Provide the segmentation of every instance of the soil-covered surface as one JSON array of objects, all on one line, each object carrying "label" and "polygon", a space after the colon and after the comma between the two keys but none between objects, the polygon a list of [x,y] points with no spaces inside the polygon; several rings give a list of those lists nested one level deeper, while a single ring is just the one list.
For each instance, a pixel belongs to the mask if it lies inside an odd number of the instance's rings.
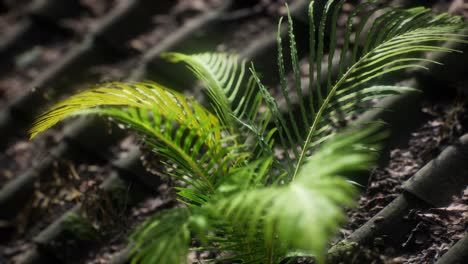
[{"label": "soil-covered surface", "polygon": [[[411,133],[409,140],[400,147],[391,150],[388,164],[374,169],[371,174],[367,188],[360,198],[358,208],[348,212],[349,221],[345,228],[341,230],[342,237],[346,237],[380,211],[399,195],[402,191],[401,187],[403,183],[411,177],[449,145],[456,143],[459,137],[468,132],[468,102],[466,96],[454,93],[452,96],[443,98],[428,98],[423,102],[421,110],[424,114],[425,121],[421,126]],[[410,221],[415,221],[415,226],[407,236],[405,241],[397,244],[385,243],[377,239],[372,246],[376,254],[380,256],[385,263],[432,263],[439,258],[455,243],[465,235],[468,225],[468,185],[458,195],[454,196],[451,203],[443,207],[411,210],[405,217]]]},{"label": "soil-covered surface", "polygon": [[[135,173],[132,168],[119,163],[136,143],[135,139],[118,136],[107,146],[100,146],[96,153],[83,146],[60,125],[31,142],[26,138],[26,128],[19,126],[13,136],[3,143],[0,152],[0,190],[22,177],[33,180],[26,199],[8,203],[9,208],[0,208],[6,216],[0,218],[0,263],[126,263],[127,238],[132,228],[157,211],[176,205],[167,184],[162,182],[153,174]],[[27,120],[26,116],[17,115],[10,108],[16,100],[35,91],[35,83],[46,86],[38,96],[45,98],[45,103],[33,107],[43,109],[59,98],[103,81],[126,79],[146,61],[153,49],[162,45],[172,36],[210,12],[223,8],[223,0],[195,0],[159,1],[172,3],[142,21],[144,28],[122,40],[115,36],[118,42],[101,36],[96,38],[90,53],[82,53],[96,60],[91,63],[79,62],[62,75],[41,82],[41,78],[63,62],[67,56],[84,45],[100,23],[114,14],[115,10],[133,1],[129,0],[73,0],[78,7],[65,16],[47,20],[31,8],[33,1],[0,1],[0,32],[5,32],[0,38],[0,111],[12,114],[17,121]],[[403,192],[402,184],[468,131],[468,83],[464,76],[447,84],[437,84],[430,88],[435,91],[426,93],[418,107],[421,117],[420,124],[386,153],[388,159],[372,171],[367,187],[360,196],[358,208],[348,210],[348,221],[340,231],[337,241],[346,238],[384,208]],[[464,187],[450,202],[442,207],[429,206],[410,210],[404,217],[414,224],[403,241],[391,242],[377,237],[368,248],[373,263],[434,263],[468,232],[468,186]],[[198,52],[216,50],[242,53],[246,47],[275,32],[279,16],[285,13],[284,1],[278,0],[237,1],[213,22],[183,33],[192,36],[169,45],[170,49]],[[87,220],[89,226],[77,226],[64,231],[64,237],[54,239],[53,246],[39,239],[47,228],[72,211]],[[468,4],[461,0],[426,2],[438,10],[468,17]],[[32,36],[18,37],[8,51],[3,53],[4,46],[20,27],[31,22],[41,32]],[[106,181],[122,175],[131,183],[113,188],[105,187]],[[152,78],[152,68],[158,69],[157,62],[149,63],[143,78]],[[116,127],[108,126],[105,135],[118,135]],[[76,236],[87,242],[82,246],[74,246]],[[148,177],[156,186],[141,183],[141,177]],[[348,13],[356,1],[350,1],[343,9]],[[197,95],[196,84],[192,89],[187,87],[185,92]],[[32,257],[38,249],[48,253],[39,257]],[[344,263],[364,263],[350,258]],[[63,153],[57,146],[73,149]],[[286,1],[292,6],[297,1]],[[37,171],[39,176],[29,176]],[[55,147],[59,154],[52,154]],[[43,166],[52,156],[52,161]]]}]

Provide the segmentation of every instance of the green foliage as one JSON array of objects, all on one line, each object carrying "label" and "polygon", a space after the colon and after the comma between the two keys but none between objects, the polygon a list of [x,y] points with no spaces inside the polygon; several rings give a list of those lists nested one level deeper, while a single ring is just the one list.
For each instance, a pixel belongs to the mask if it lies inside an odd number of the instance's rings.
[{"label": "green foliage", "polygon": [[[375,138],[370,136],[372,130],[366,129],[365,130],[350,132],[339,135],[319,148],[315,154],[309,158],[294,181],[286,185],[278,185],[253,188],[245,188],[228,196],[224,195],[220,199],[209,205],[217,214],[217,218],[223,218],[239,230],[247,230],[246,235],[248,239],[254,240],[262,236],[267,245],[274,245],[279,249],[274,251],[270,248],[263,255],[262,263],[278,263],[285,257],[289,249],[302,250],[315,253],[319,263],[323,261],[323,253],[327,240],[318,238],[331,237],[344,217],[341,205],[352,206],[356,189],[342,176],[349,172],[366,170],[373,162],[374,156],[368,147],[373,145]],[[261,169],[259,174],[251,173],[247,174],[259,179],[266,176]]]},{"label": "green foliage", "polygon": [[99,239],[99,236],[97,231],[92,225],[89,221],[82,216],[76,213],[70,213],[65,216],[64,220],[64,224],[65,230],[73,239],[80,241],[95,241]]},{"label": "green foliage", "polygon": [[[176,208],[167,210],[160,214],[155,215],[148,219],[135,233],[132,238],[135,243],[134,247],[135,255],[131,263],[182,263],[186,261],[190,237],[189,224],[189,220],[190,214],[188,210],[184,208]],[[155,237],[161,244],[154,241]]]},{"label": "green foliage", "polygon": [[[372,108],[370,101],[390,95],[416,91],[412,88],[389,85],[379,78],[404,69],[423,67],[420,62],[435,62],[423,58],[423,51],[455,52],[440,46],[441,41],[467,42],[465,36],[458,32],[467,27],[459,18],[433,14],[426,8],[400,9],[376,7],[373,0],[357,6],[350,14],[346,22],[341,52],[337,52],[336,24],[343,1],[328,0],[322,10],[318,10],[312,1],[308,10],[310,21],[309,88],[302,88],[292,17],[287,15],[291,67],[294,81],[289,85],[287,81],[281,36],[278,32],[278,61],[281,91],[287,109],[282,110],[268,88],[263,85],[253,66],[247,71],[245,62],[234,55],[206,53],[192,55],[169,53],[163,56],[174,62],[184,62],[205,85],[214,114],[188,97],[155,83],[111,83],[82,92],[65,100],[38,117],[30,131],[31,138],[69,116],[95,114],[109,117],[137,132],[144,142],[163,157],[170,176],[183,183],[176,186],[181,204],[180,208],[159,212],[139,227],[132,236],[134,263],[184,263],[189,250],[208,250],[222,252],[222,259],[244,263],[278,263],[288,256],[313,255],[320,264],[324,262],[326,245],[344,219],[343,206],[354,207],[355,188],[345,177],[351,172],[365,172],[373,163],[382,134],[374,124],[341,129],[349,117]],[[199,239],[200,247],[191,247],[193,239]],[[353,23],[359,14],[359,23]]]}]

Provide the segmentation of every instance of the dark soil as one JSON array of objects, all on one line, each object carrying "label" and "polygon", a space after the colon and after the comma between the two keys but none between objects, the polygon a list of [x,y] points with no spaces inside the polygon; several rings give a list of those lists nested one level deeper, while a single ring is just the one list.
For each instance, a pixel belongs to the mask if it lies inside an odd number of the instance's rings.
[{"label": "dark soil", "polygon": [[[412,176],[428,162],[437,156],[447,146],[454,143],[462,135],[468,132],[468,97],[461,95],[441,100],[428,99],[424,101],[421,111],[425,113],[426,122],[412,133],[408,143],[401,147],[391,150],[389,163],[384,167],[377,168],[372,172],[367,189],[359,199],[359,208],[349,211],[349,222],[340,234],[345,237],[366,222],[398,196],[402,192],[401,185]],[[380,254],[387,263],[432,263],[441,256],[455,243],[466,234],[468,223],[468,186],[464,191],[454,198],[451,204],[445,207],[415,210],[411,211],[405,218],[416,222],[416,226],[407,236],[407,240],[400,244],[384,244],[374,241],[374,250]]]}]

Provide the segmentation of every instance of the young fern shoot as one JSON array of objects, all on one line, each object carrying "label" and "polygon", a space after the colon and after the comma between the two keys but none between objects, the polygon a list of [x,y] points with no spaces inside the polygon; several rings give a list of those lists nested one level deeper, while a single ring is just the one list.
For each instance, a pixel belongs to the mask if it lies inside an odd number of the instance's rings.
[{"label": "young fern shoot", "polygon": [[[287,14],[290,57],[294,81],[289,86],[286,77],[282,35],[278,33],[278,61],[281,93],[286,103],[286,110],[280,108],[276,100],[262,83],[253,66],[247,71],[246,62],[235,55],[215,53],[194,54],[168,53],[163,56],[172,62],[184,62],[205,85],[213,113],[192,99],[159,84],[150,82],[122,83],[108,83],[77,94],[59,103],[37,118],[30,130],[31,139],[63,119],[78,115],[98,115],[108,117],[130,128],[168,164],[176,167],[167,174],[184,184],[175,187],[181,206],[159,212],[139,226],[131,237],[133,263],[184,263],[189,250],[205,250],[226,252],[220,260],[242,263],[279,263],[286,258],[301,255],[314,256],[318,263],[324,263],[327,244],[344,219],[343,206],[355,206],[356,188],[344,177],[351,172],[365,172],[373,163],[381,136],[376,125],[364,125],[356,129],[338,129],[348,117],[372,108],[368,101],[391,95],[416,91],[412,88],[395,86],[380,82],[380,77],[409,68],[422,67],[420,62],[430,61],[424,58],[424,51],[455,52],[439,45],[444,41],[467,42],[467,36],[459,32],[467,27],[461,19],[444,14],[436,15],[426,8],[401,9],[376,6],[374,0],[357,5],[348,17],[344,29],[344,39],[337,57],[337,19],[345,0],[328,0],[321,9],[311,0],[308,11],[310,21],[309,80],[308,90],[302,87],[299,60],[291,15]],[[201,247],[190,248],[192,239],[199,239]],[[334,65],[338,66],[336,75],[332,74]],[[355,23],[357,15],[361,19]]]}]

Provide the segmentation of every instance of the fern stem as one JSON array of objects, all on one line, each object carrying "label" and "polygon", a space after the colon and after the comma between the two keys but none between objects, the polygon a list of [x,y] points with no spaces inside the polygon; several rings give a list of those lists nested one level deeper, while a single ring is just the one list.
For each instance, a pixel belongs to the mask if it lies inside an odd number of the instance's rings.
[{"label": "fern stem", "polygon": [[[277,44],[278,52],[278,56],[277,60],[280,79],[281,92],[285,100],[288,109],[293,109],[292,103],[288,95],[287,81],[286,78],[284,62],[283,55],[282,43],[281,32],[282,18],[280,18],[278,25]],[[303,139],[299,131],[295,116],[294,116],[292,111],[288,111],[289,117],[295,136],[301,140]],[[294,145],[294,142],[291,138],[289,144],[292,146]],[[296,156],[298,155],[297,150],[293,149]],[[285,132],[287,130],[285,124],[283,124]]]},{"label": "fern stem", "polygon": [[[266,88],[261,82],[259,78],[256,73],[253,63],[252,62],[251,69],[252,76],[257,84],[260,91],[264,99],[267,106],[270,110],[274,118],[274,123],[278,130],[282,146],[286,146],[286,140],[290,141],[289,142],[290,146],[293,146],[293,140],[291,135],[288,129],[286,129],[286,124],[283,117],[279,111],[275,100],[269,93]],[[285,155],[290,170],[288,172],[292,171],[293,166],[292,161],[289,155]],[[294,154],[297,156],[299,153],[294,148]]]},{"label": "fern stem", "polygon": [[313,94],[314,76],[314,71],[315,51],[315,47],[316,43],[315,38],[314,12],[313,6],[315,1],[311,1],[309,5],[308,13],[309,21],[309,53],[310,51],[309,58],[309,103],[311,107],[311,111],[314,116],[315,114],[315,110]]},{"label": "fern stem", "polygon": [[291,62],[295,80],[295,84],[296,92],[299,98],[299,106],[301,115],[307,126],[309,126],[305,107],[302,101],[303,95],[302,91],[301,78],[301,74],[299,68],[299,62],[296,42],[294,33],[293,32],[293,21],[289,9],[288,5],[286,3],[288,22],[288,32],[289,36],[290,48]]},{"label": "fern stem", "polygon": [[[339,80],[332,88],[322,104],[315,117],[311,128],[309,131],[305,141],[302,147],[300,156],[299,157],[292,177],[291,181],[293,181],[298,173],[301,166],[304,161],[308,147],[316,130],[322,116],[325,110],[338,89],[345,81],[348,77],[360,64],[364,60],[373,52],[371,51],[358,60],[359,61],[352,65],[349,69]],[[377,48],[386,43],[386,41],[380,45],[375,48]]]},{"label": "fern stem", "polygon": [[268,264],[274,264],[273,261],[273,255],[274,247],[273,249],[273,244],[270,240],[270,242],[268,242],[267,249],[267,258],[265,263]]},{"label": "fern stem", "polygon": [[[323,102],[321,82],[322,61],[323,57],[324,49],[324,40],[326,23],[327,19],[326,19],[330,8],[334,0],[330,0],[325,3],[324,9],[322,11],[322,16],[320,20],[318,31],[318,45],[316,55],[317,53],[316,60],[316,70],[317,74],[316,79],[316,89],[317,93],[318,105],[321,105]],[[313,64],[312,60],[310,63]],[[328,91],[328,87],[326,90]]]},{"label": "fern stem", "polygon": [[[331,28],[329,44],[328,57],[327,79],[327,91],[330,89],[332,81],[331,79],[332,75],[332,70],[333,62],[336,46],[336,33],[337,23],[331,23]],[[334,9],[333,12],[332,17],[332,21],[337,21],[339,13],[344,3],[344,0],[341,0]]]}]

